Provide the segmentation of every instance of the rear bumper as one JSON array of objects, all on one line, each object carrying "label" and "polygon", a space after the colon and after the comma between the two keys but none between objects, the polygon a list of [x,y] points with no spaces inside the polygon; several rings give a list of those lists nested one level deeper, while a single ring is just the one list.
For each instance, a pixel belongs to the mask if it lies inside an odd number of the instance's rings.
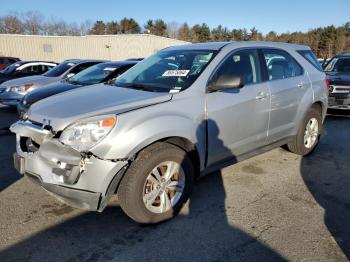
[{"label": "rear bumper", "polygon": [[328,108],[335,109],[350,109],[350,94],[347,98],[347,96],[344,97],[343,95],[340,99],[340,97],[330,95],[328,99]]}]

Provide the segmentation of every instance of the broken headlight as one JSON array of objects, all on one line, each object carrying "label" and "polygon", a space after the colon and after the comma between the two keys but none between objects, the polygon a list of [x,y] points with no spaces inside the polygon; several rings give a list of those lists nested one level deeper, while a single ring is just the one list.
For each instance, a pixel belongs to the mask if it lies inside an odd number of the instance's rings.
[{"label": "broken headlight", "polygon": [[91,118],[85,120],[79,121],[65,128],[60,136],[59,141],[64,144],[70,146],[78,151],[82,152],[87,151],[98,143],[112,130],[116,123],[116,116],[104,116]]}]

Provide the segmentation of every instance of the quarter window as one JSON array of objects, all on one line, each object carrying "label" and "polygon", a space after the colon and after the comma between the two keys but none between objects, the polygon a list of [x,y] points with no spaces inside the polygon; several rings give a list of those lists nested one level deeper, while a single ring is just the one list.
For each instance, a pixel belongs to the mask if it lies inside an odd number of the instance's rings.
[{"label": "quarter window", "polygon": [[321,66],[313,52],[310,50],[298,50],[297,52],[302,56],[317,69],[320,71],[324,71],[323,70]]},{"label": "quarter window", "polygon": [[254,84],[261,82],[261,70],[257,50],[253,50],[249,49],[250,50],[243,50],[235,52],[227,57],[225,61],[221,65],[213,77],[213,81],[215,81],[221,77],[225,75],[240,76],[244,82],[245,85]]},{"label": "quarter window", "polygon": [[299,76],[303,74],[303,70],[301,66],[297,63],[293,57],[286,52],[281,50],[267,49],[268,50],[263,50],[263,52],[267,68],[268,78],[270,80],[277,80],[282,79]]}]

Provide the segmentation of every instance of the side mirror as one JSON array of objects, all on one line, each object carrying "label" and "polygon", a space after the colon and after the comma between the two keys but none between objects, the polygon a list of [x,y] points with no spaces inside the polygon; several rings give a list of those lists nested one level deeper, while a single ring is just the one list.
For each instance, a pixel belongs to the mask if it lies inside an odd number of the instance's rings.
[{"label": "side mirror", "polygon": [[208,91],[211,92],[213,92],[226,89],[236,89],[241,88],[245,85],[241,76],[233,75],[221,75],[217,80],[210,83],[209,83],[208,87]]},{"label": "side mirror", "polygon": [[66,75],[65,79],[68,79],[75,75],[74,73],[70,73]]}]

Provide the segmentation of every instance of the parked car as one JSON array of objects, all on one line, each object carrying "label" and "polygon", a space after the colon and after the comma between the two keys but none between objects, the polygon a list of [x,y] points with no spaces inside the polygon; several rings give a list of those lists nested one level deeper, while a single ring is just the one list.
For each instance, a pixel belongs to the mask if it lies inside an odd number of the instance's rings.
[{"label": "parked car", "polygon": [[20,59],[19,58],[11,57],[0,57],[0,70],[2,70],[6,68],[8,66],[12,64],[20,61]]},{"label": "parked car", "polygon": [[98,63],[106,62],[102,60],[67,60],[43,74],[38,76],[34,76],[26,77],[5,82],[0,86],[0,103],[9,106],[17,106],[25,94],[40,87],[44,86],[48,84],[56,82],[60,80],[69,78],[73,76],[79,72],[85,69]]},{"label": "parked car", "polygon": [[19,61],[5,68],[4,70],[0,71],[0,84],[6,81],[23,77],[29,76],[38,75],[42,74],[51,69],[57,65],[58,64],[53,62],[35,61]]},{"label": "parked car", "polygon": [[350,109],[350,53],[340,53],[331,59],[325,67],[325,72],[326,72],[330,87],[329,90],[329,103],[328,107],[334,109]]},{"label": "parked car", "polygon": [[[14,156],[15,168],[30,178],[66,204],[83,209],[102,211],[113,193],[117,192],[121,207],[129,217],[140,223],[156,223],[174,217],[189,197],[195,178],[254,155],[285,144],[291,152],[301,155],[310,154],[318,143],[327,108],[327,90],[325,73],[320,71],[298,51],[312,52],[307,46],[278,43],[248,42],[206,43],[176,46],[164,49],[139,63],[116,79],[115,86],[100,84],[74,90],[53,96],[33,104],[22,120],[12,125],[10,129],[17,137],[17,152]],[[265,57],[283,57],[286,63],[274,63],[268,69]]]},{"label": "parked car", "polygon": [[53,95],[77,88],[90,85],[107,82],[117,77],[133,66],[138,62],[136,61],[119,61],[117,62],[109,62],[97,64],[86,69],[77,74],[70,78],[59,81],[34,90],[25,95],[17,107],[18,112],[21,117],[24,114],[32,104],[40,100]]}]

